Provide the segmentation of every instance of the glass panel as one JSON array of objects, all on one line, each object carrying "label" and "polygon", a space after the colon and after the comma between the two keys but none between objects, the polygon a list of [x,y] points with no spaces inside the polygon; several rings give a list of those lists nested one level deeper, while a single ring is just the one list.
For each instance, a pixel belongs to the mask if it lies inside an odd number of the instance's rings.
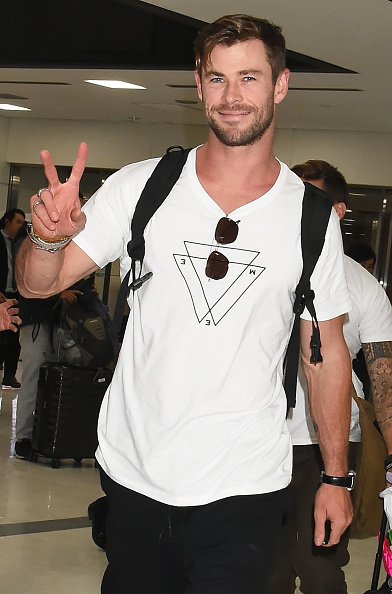
[{"label": "glass panel", "polygon": [[343,242],[345,250],[355,243],[360,242],[370,245],[376,253],[377,257],[374,275],[384,287],[391,299],[392,285],[392,272],[390,264],[391,246],[391,222],[392,200],[392,189],[372,187],[349,186],[350,192],[347,211],[341,223]]}]

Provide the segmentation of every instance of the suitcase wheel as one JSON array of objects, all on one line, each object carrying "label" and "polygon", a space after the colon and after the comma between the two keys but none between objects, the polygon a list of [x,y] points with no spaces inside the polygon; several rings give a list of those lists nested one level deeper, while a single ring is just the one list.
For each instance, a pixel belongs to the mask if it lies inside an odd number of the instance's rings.
[{"label": "suitcase wheel", "polygon": [[37,452],[31,452],[29,455],[29,456],[28,460],[33,463],[36,463],[38,459],[38,455]]},{"label": "suitcase wheel", "polygon": [[60,466],[60,461],[58,459],[54,458],[51,461],[51,467],[55,469],[58,469]]}]

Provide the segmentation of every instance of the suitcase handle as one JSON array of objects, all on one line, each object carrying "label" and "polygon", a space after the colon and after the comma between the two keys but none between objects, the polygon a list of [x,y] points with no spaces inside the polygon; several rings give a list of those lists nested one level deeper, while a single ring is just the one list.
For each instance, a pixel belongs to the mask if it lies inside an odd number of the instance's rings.
[{"label": "suitcase handle", "polygon": [[98,368],[92,379],[92,382],[95,383],[106,383],[108,380],[105,374],[105,369],[103,368]]}]

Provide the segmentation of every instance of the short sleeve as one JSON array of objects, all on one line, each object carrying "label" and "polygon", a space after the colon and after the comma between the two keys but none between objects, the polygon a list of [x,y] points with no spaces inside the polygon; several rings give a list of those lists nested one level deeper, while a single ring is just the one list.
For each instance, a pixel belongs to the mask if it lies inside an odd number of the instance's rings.
[{"label": "short sleeve", "polygon": [[[330,218],[325,237],[324,247],[311,277],[311,287],[315,294],[314,303],[318,320],[323,321],[330,320],[346,313],[350,310],[351,305],[344,269],[344,257],[341,233],[338,217],[334,209],[332,209]],[[311,320],[309,312],[305,309],[300,318]]]}]

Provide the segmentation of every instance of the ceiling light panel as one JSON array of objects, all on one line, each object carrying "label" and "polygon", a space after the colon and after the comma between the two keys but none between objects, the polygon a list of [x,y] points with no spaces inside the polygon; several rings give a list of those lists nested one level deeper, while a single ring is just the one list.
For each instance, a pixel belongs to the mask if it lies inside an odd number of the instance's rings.
[{"label": "ceiling light panel", "polygon": [[85,80],[85,82],[114,89],[142,90],[146,90],[146,87],[145,87],[131,83],[126,82],[117,80]]},{"label": "ceiling light panel", "polygon": [[28,108],[27,108],[15,105],[9,104],[0,104],[0,108],[1,110],[10,111],[32,111]]}]

